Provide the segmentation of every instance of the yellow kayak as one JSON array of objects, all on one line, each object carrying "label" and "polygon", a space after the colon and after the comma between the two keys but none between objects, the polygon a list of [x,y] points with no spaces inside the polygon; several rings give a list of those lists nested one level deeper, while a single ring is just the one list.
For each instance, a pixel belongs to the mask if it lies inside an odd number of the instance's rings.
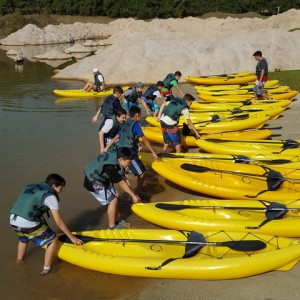
[{"label": "yellow kayak", "polygon": [[[193,123],[196,129],[197,130],[205,132],[220,131],[218,132],[229,131],[235,131],[248,129],[253,128],[260,128],[269,120],[269,116],[263,116],[261,117],[249,117],[241,119],[227,118],[221,120],[217,122],[207,121],[198,121]],[[150,124],[154,126],[160,127],[160,122],[157,121],[155,117],[146,116],[146,121]]]},{"label": "yellow kayak", "polygon": [[[272,134],[272,131],[268,129],[255,129],[253,130],[249,130],[221,132],[205,132],[201,130],[199,132],[202,139],[211,139],[215,138],[220,139],[239,139],[237,140],[243,139],[247,140],[248,139],[254,139],[261,140],[269,138]],[[164,143],[161,129],[162,128],[158,127],[147,126],[142,128],[144,134],[147,139],[151,141],[157,143],[162,144]],[[195,143],[196,139],[193,135],[183,135],[181,130],[181,142],[182,146],[197,147],[197,144]]]},{"label": "yellow kayak", "polygon": [[[101,92],[97,92],[93,91],[87,92],[81,89],[63,90],[59,90],[57,89],[53,90],[53,93],[58,96],[61,97],[81,98],[94,97],[105,97],[111,95],[113,92],[113,88],[107,88],[105,91]],[[130,87],[126,86],[122,86],[123,90],[126,90]]]},{"label": "yellow kayak", "polygon": [[291,102],[291,100],[249,100],[242,102],[243,101],[237,102],[239,101],[233,102],[223,102],[193,101],[190,107],[190,110],[219,110],[217,111],[224,110],[232,110],[237,108],[242,109],[261,109],[259,110],[269,109],[277,107],[283,107],[285,108],[289,106]]},{"label": "yellow kayak", "polygon": [[195,84],[210,85],[224,85],[241,84],[246,83],[253,82],[256,80],[256,76],[251,74],[251,72],[246,72],[245,75],[233,74],[224,74],[225,76],[221,75],[213,76],[191,77],[192,76],[185,77],[185,80],[189,83]]},{"label": "yellow kayak", "polygon": [[274,270],[288,271],[300,260],[300,246],[299,241],[282,237],[245,233],[218,231],[197,232],[151,229],[128,229],[126,230],[104,230],[77,232],[78,237],[87,242],[81,246],[76,246],[63,236],[59,237],[60,241],[58,247],[58,257],[72,264],[91,270],[121,275],[141,277],[188,279],[213,280],[218,280],[239,278],[251,276]]},{"label": "yellow kayak", "polygon": [[[159,153],[158,155],[160,161],[179,161],[182,163],[192,163],[195,161],[207,160],[216,161],[222,161],[226,162],[247,164],[264,165],[269,166],[271,169],[274,165],[277,168],[289,168],[294,169],[300,167],[300,157],[296,156],[274,155],[269,155],[251,154],[246,156],[244,155],[217,154],[208,153]],[[140,152],[139,157],[143,162],[144,164],[152,166],[153,161],[153,157],[151,153]]]},{"label": "yellow kayak", "polygon": [[210,153],[234,154],[237,155],[246,155],[252,153],[268,155],[275,154],[280,154],[284,155],[295,156],[300,155],[300,149],[299,144],[300,140],[264,140],[266,141],[248,140],[236,141],[220,139],[211,140],[196,140],[195,143],[203,150]]},{"label": "yellow kayak", "polygon": [[[220,95],[221,94],[217,95],[200,94],[199,96],[202,100],[206,101],[215,102],[237,102],[255,99],[250,95],[230,95],[226,94]],[[285,99],[293,100],[296,96],[298,93],[298,91],[287,91],[289,92],[275,93],[269,96],[277,100],[287,100]]]},{"label": "yellow kayak", "polygon": [[[201,85],[196,85],[193,87],[197,90],[213,90],[217,91],[226,90],[247,89],[250,89],[254,87],[254,82],[245,84],[237,85],[215,85],[211,86]],[[264,88],[268,89],[269,88],[277,88],[279,83],[279,80],[269,80],[265,83]]]},{"label": "yellow kayak", "polygon": [[[250,95],[252,96],[254,94],[253,89],[246,89],[226,90],[211,90],[203,89],[195,87],[196,91],[200,96],[200,98],[202,94],[214,95],[218,96],[216,95]],[[266,89],[271,98],[273,93],[280,93],[289,91],[289,87],[287,86],[281,86],[274,88]]]},{"label": "yellow kayak", "polygon": [[156,161],[152,163],[152,167],[155,171],[168,180],[188,189],[217,198],[234,199],[242,199],[265,200],[273,201],[296,200],[300,199],[300,170],[273,166],[269,166],[246,164],[235,164],[228,162],[213,160],[200,160],[189,163],[183,163],[180,161]]},{"label": "yellow kayak", "polygon": [[228,200],[206,199],[204,200],[189,200],[165,202],[153,203],[138,203],[133,205],[132,209],[137,215],[150,222],[162,227],[179,230],[194,230],[198,231],[209,230],[219,230],[243,232],[250,232],[254,233],[276,235],[284,237],[300,237],[300,200],[275,202],[247,200]]}]

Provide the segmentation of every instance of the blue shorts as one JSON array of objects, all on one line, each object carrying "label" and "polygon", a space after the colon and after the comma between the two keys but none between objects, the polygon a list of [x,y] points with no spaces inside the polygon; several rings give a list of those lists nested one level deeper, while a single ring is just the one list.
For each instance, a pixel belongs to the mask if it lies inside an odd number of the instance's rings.
[{"label": "blue shorts", "polygon": [[129,166],[130,171],[136,176],[139,176],[146,172],[146,169],[142,161],[136,156],[135,155]]},{"label": "blue shorts", "polygon": [[149,108],[152,112],[159,111],[160,108],[159,107],[156,102],[151,102],[153,103],[146,103]]},{"label": "blue shorts", "polygon": [[127,100],[124,100],[123,104],[125,105],[123,105],[125,110],[128,112],[131,107],[135,106],[139,106],[139,104],[137,103],[128,102]]},{"label": "blue shorts", "polygon": [[181,138],[178,126],[176,125],[168,125],[161,121],[161,125],[163,136],[164,142],[165,144],[169,144],[171,143],[175,146],[180,145],[181,143]]},{"label": "blue shorts", "polygon": [[12,225],[11,225],[17,234],[18,238],[19,236],[19,241],[23,243],[27,243],[30,241],[34,242],[37,246],[42,247],[43,247],[49,244],[55,239],[56,235],[54,231],[49,227],[45,224],[39,224],[38,226],[31,228],[22,228]]}]

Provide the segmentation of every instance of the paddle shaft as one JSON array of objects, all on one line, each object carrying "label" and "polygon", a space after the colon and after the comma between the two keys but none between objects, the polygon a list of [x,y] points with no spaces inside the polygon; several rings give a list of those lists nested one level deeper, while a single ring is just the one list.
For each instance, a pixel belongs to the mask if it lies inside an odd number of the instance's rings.
[{"label": "paddle shaft", "polygon": [[[232,171],[215,169],[206,167],[189,164],[182,164],[181,167],[183,169],[192,172],[197,172],[201,173],[209,171],[211,172],[215,172],[229,174],[237,175],[241,176],[258,177],[266,178],[267,176],[268,175],[258,174],[248,173],[244,172]],[[284,181],[291,181],[300,182],[300,179],[292,178],[288,178],[284,177],[280,178],[280,177],[275,176],[272,178],[276,179],[276,178],[281,180]],[[193,167],[188,167],[191,166]]]},{"label": "paddle shaft", "polygon": [[[224,247],[228,247],[234,250],[239,251],[251,251],[258,250],[262,249],[266,247],[265,243],[259,240],[247,240],[235,241],[213,242],[182,241],[174,240],[154,240],[138,239],[104,238],[96,238],[88,236],[80,235],[74,235],[79,239],[86,243],[94,241],[99,242],[107,242],[138,243],[169,244],[200,245],[207,246],[205,245]],[[73,243],[70,239],[64,235],[59,237],[60,241],[67,243]]]},{"label": "paddle shaft", "polygon": [[[284,145],[285,141],[283,140],[269,140],[265,142],[260,140],[251,140],[251,143],[257,143],[265,145],[272,144]],[[217,139],[205,139],[210,142],[211,141],[218,143],[229,142],[247,142],[247,140],[235,140]],[[297,140],[296,142],[295,140],[294,142],[298,144]]]},{"label": "paddle shaft", "polygon": [[[200,206],[177,204],[162,203],[158,203],[154,206],[160,209],[167,210],[175,210],[194,209],[212,209],[212,210],[216,209],[243,210],[248,210],[267,211],[265,210],[272,211],[280,211],[284,209],[282,208],[277,208],[261,207],[244,207],[224,206]],[[285,208],[292,211],[300,210],[300,208]]]}]

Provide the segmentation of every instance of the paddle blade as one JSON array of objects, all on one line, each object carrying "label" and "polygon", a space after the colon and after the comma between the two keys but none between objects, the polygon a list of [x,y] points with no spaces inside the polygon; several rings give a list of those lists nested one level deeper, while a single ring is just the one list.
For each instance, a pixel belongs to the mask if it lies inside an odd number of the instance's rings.
[{"label": "paddle blade", "polygon": [[250,160],[247,156],[241,155],[237,156],[234,160],[235,163],[238,163],[247,164],[251,161]]},{"label": "paddle blade", "polygon": [[180,168],[187,171],[200,173],[208,171],[209,169],[205,167],[191,164],[187,163],[185,163],[181,165]]},{"label": "paddle blade", "polygon": [[283,147],[283,149],[288,149],[297,148],[299,145],[300,144],[296,141],[289,139],[288,139],[284,142]]},{"label": "paddle blade", "polygon": [[167,210],[181,210],[189,208],[196,208],[195,206],[193,207],[194,206],[182,205],[173,204],[163,203],[158,203],[154,206],[160,209]]},{"label": "paddle blade", "polygon": [[284,178],[281,173],[274,170],[270,169],[268,174],[267,179],[268,190],[275,191],[279,189],[281,185],[284,180]]},{"label": "paddle blade", "polygon": [[268,220],[273,220],[282,218],[288,211],[288,208],[283,204],[276,202],[271,202],[268,206],[266,211],[265,214]]},{"label": "paddle blade", "polygon": [[[76,237],[81,240],[85,243],[93,241],[96,241],[97,239],[92,237],[81,235],[73,235]],[[58,237],[58,240],[63,243],[73,244],[73,243],[67,235],[63,234]]]},{"label": "paddle blade", "polygon": [[261,250],[265,248],[266,248],[266,244],[262,241],[258,240],[242,240],[240,241],[228,241],[220,243],[217,244],[220,246],[224,246],[228,247],[233,250],[238,251],[243,251],[245,252],[250,251],[254,251]]},{"label": "paddle blade", "polygon": [[205,243],[205,239],[203,235],[197,232],[193,231],[189,234],[188,238],[187,243],[185,247],[185,252],[182,258],[187,258],[192,257],[198,253],[198,251],[206,245]]},{"label": "paddle blade", "polygon": [[158,153],[157,155],[158,157],[173,158],[185,158],[185,156],[183,155],[177,155],[170,153],[165,152],[161,153]]},{"label": "paddle blade", "polygon": [[182,132],[183,136],[189,136],[191,132],[191,131],[187,124],[185,123],[183,123],[182,128]]}]

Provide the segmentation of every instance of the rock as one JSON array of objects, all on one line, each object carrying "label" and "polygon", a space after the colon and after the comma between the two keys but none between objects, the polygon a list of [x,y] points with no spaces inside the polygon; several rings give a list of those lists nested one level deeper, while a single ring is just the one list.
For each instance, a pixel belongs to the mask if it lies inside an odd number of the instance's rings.
[{"label": "rock", "polygon": [[51,50],[45,53],[33,56],[32,58],[39,60],[67,60],[72,59],[72,55],[60,52],[61,51],[55,50]]},{"label": "rock", "polygon": [[76,44],[64,50],[65,53],[88,53],[88,54],[92,52],[91,49],[79,44]]},{"label": "rock", "polygon": [[98,43],[92,40],[90,40],[86,41],[83,45],[83,46],[88,47],[97,47],[98,45]]}]

